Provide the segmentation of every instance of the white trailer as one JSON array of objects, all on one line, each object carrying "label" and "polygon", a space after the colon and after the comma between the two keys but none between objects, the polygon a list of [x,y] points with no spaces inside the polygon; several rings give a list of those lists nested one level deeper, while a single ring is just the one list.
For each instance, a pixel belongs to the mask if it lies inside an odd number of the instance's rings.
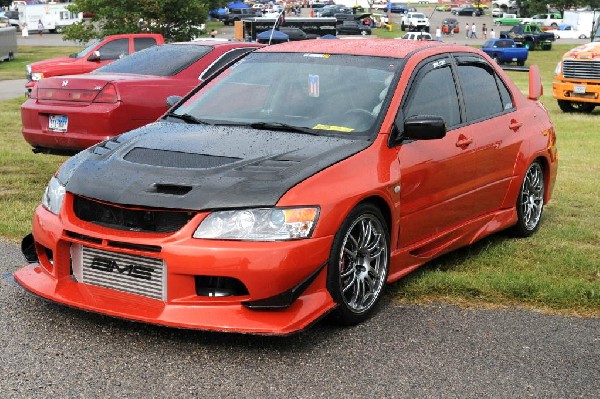
[{"label": "white trailer", "polygon": [[66,9],[67,3],[26,4],[18,3],[19,21],[21,28],[25,22],[29,31],[37,32],[39,23],[41,21],[45,30],[52,32],[62,32],[63,28],[72,24],[83,20],[82,13],[75,14]]},{"label": "white trailer", "polygon": [[6,27],[4,28],[0,28],[0,61],[8,61],[13,60],[17,50],[16,27]]},{"label": "white trailer", "polygon": [[590,34],[592,31],[594,23],[600,15],[600,10],[580,11],[573,11],[567,10],[564,11],[563,20],[565,24],[573,25],[577,31],[581,31],[586,33],[591,38]]}]

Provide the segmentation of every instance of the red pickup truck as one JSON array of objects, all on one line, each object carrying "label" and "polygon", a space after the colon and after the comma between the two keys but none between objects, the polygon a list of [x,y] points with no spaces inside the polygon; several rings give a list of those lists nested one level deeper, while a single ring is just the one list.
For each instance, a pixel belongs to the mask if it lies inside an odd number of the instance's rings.
[{"label": "red pickup truck", "polygon": [[106,36],[102,41],[95,41],[78,53],[69,55],[68,57],[59,57],[32,63],[26,66],[26,71],[28,82],[26,85],[26,94],[29,94],[35,82],[45,77],[88,73],[111,62],[131,53],[159,44],[163,44],[164,40],[163,36],[159,34],[150,34],[142,33],[140,34],[125,34]]}]

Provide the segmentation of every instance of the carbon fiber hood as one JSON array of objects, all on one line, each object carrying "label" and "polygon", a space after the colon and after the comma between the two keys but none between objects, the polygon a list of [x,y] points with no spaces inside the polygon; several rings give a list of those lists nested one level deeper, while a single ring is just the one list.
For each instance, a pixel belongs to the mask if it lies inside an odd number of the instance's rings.
[{"label": "carbon fiber hood", "polygon": [[178,209],[201,210],[262,206],[274,206],[286,191],[312,175],[368,147],[371,141],[319,136],[279,131],[261,130],[243,127],[196,125],[161,121],[142,127],[84,151],[70,159],[61,167],[57,178],[66,185],[67,191],[79,195],[119,204]]}]

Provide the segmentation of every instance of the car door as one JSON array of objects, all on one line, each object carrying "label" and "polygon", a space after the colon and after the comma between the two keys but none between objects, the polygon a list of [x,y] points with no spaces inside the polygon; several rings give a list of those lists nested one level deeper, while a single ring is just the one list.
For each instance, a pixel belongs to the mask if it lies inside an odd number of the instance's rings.
[{"label": "car door", "polygon": [[462,129],[461,103],[455,81],[451,58],[445,56],[427,59],[414,71],[408,92],[403,99],[400,112],[403,118],[419,115],[436,115],[444,118],[447,128],[446,136],[442,139],[409,141],[402,142],[399,147],[398,158],[400,170],[399,241],[400,247],[406,247],[435,237],[467,220],[474,205],[474,199],[471,195],[474,180],[478,172],[478,167],[473,161],[475,144],[470,137],[464,135]]},{"label": "car door", "polygon": [[474,202],[471,210],[473,218],[497,210],[503,201],[511,179],[517,154],[521,147],[522,141],[523,126],[527,121],[527,116],[520,113],[514,106],[509,90],[490,64],[479,55],[471,54],[455,56],[459,90],[463,99],[465,124],[461,129],[461,133],[464,137],[473,141],[473,153],[470,161],[477,165],[476,178],[472,183]]}]

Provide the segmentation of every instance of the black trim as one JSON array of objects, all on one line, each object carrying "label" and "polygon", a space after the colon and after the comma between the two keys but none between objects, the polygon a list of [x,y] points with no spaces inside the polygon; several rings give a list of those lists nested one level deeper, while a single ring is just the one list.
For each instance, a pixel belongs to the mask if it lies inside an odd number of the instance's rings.
[{"label": "black trim", "polygon": [[281,293],[271,297],[253,301],[242,302],[243,305],[248,308],[254,310],[274,310],[283,309],[289,307],[308,287],[317,277],[327,264],[326,262],[320,266],[310,275],[306,279],[296,286],[287,291]]}]

